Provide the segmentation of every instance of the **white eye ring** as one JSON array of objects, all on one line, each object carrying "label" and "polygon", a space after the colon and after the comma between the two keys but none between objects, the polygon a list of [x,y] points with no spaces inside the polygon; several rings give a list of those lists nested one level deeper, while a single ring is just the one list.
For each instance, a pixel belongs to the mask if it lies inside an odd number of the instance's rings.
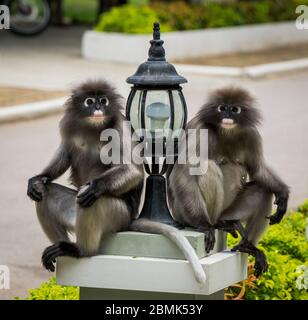
[{"label": "white eye ring", "polygon": [[[231,111],[233,112],[239,114],[241,113],[241,107],[237,106],[233,106],[235,107],[231,107]],[[234,109],[236,109],[236,111],[234,112]]]},{"label": "white eye ring", "polygon": [[91,97],[87,98],[84,100],[84,105],[85,107],[89,107],[89,106],[94,104],[95,102],[95,98]]},{"label": "white eye ring", "polygon": [[219,105],[217,109],[219,111],[217,112],[222,112],[226,110],[226,107],[222,105]]},{"label": "white eye ring", "polygon": [[106,97],[101,97],[99,100],[102,105],[108,106],[109,104],[109,99]]}]

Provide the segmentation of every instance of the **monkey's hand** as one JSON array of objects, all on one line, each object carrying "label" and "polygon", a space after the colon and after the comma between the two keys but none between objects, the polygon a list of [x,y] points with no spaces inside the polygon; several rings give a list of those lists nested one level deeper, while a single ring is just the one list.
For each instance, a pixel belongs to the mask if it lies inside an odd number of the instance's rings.
[{"label": "monkey's hand", "polygon": [[281,221],[287,210],[288,200],[288,194],[278,194],[277,196],[276,194],[276,199],[274,203],[275,204],[277,205],[277,209],[275,213],[267,218],[270,220],[270,225],[273,225],[278,223]]},{"label": "monkey's hand", "polygon": [[41,201],[43,197],[44,186],[49,182],[52,180],[48,177],[43,175],[38,175],[29,179],[28,182],[27,195],[33,200],[37,202]]},{"label": "monkey's hand", "polygon": [[101,195],[100,189],[99,189],[97,181],[93,180],[93,181],[82,187],[79,192],[77,196],[77,203],[82,207],[90,207]]}]

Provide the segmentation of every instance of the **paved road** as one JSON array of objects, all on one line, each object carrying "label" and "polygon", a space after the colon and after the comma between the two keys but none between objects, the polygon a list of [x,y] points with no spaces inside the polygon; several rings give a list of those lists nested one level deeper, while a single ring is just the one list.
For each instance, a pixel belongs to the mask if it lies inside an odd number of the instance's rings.
[{"label": "paved road", "polygon": [[[11,273],[11,290],[0,290],[0,298],[10,299],[15,296],[25,297],[29,288],[36,287],[51,276],[40,265],[41,250],[49,244],[40,228],[35,215],[33,204],[26,196],[27,179],[40,171],[50,158],[59,141],[58,128],[59,115],[26,122],[13,123],[0,126],[0,174],[1,178],[0,193],[0,264],[9,265]],[[264,139],[266,159],[293,189],[289,205],[293,208],[308,196],[308,176],[307,172],[308,146],[308,136],[306,132],[308,121],[307,103],[308,99],[308,71],[294,74],[252,81],[185,75],[190,82],[183,86],[188,105],[190,117],[194,114],[204,100],[209,90],[215,87],[230,83],[242,84],[252,90],[258,97],[264,116],[264,123],[261,130]],[[135,71],[136,66],[114,65],[81,60],[79,46],[81,29],[68,29],[60,32],[56,29],[51,29],[42,37],[31,39],[22,39],[0,33],[0,56],[1,84],[50,89],[68,89],[72,84],[89,77],[103,77],[114,82],[124,96],[128,96],[129,86],[125,84],[125,78]]]}]

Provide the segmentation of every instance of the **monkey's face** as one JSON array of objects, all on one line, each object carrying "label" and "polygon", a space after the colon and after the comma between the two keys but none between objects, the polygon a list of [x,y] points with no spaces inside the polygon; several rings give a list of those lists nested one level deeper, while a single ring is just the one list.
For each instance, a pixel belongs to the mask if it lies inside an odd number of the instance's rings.
[{"label": "monkey's face", "polygon": [[217,110],[220,120],[220,124],[221,128],[228,130],[234,129],[239,124],[240,120],[240,115],[242,110],[241,106],[236,105],[222,104],[217,106]]},{"label": "monkey's face", "polygon": [[103,81],[88,81],[75,89],[71,98],[71,102],[68,109],[69,114],[73,116],[76,125],[77,123],[98,128],[108,127],[108,125],[120,112],[121,106],[119,101],[120,97],[110,85]]},{"label": "monkey's face", "polygon": [[238,129],[247,129],[255,126],[259,124],[261,117],[259,111],[255,107],[255,100],[249,93],[249,92],[241,88],[233,87],[226,87],[214,91],[211,93],[208,101],[199,112],[199,116],[202,122],[207,125],[222,129],[223,131],[230,132],[238,131]]},{"label": "monkey's face", "polygon": [[109,116],[108,108],[109,104],[109,100],[107,96],[102,94],[99,94],[95,95],[90,95],[85,97],[81,103],[81,107],[84,115],[87,121],[91,124],[95,125],[103,123],[107,121],[108,121]]}]

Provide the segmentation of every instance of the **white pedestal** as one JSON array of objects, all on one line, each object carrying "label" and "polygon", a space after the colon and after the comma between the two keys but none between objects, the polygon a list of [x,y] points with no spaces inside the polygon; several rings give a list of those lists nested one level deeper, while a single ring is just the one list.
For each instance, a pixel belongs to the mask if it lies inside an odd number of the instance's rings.
[{"label": "white pedestal", "polygon": [[[167,239],[160,235],[144,234],[133,232],[125,232],[116,234],[105,240],[101,251],[106,254],[87,258],[76,259],[68,257],[60,257],[57,261],[57,284],[68,285],[80,286],[80,299],[223,299],[223,288],[247,278],[247,258],[246,254],[234,253],[226,250],[218,252],[226,241],[223,233],[218,233],[216,249],[210,255],[206,256],[204,250],[204,234],[194,231],[182,230],[193,246],[199,257],[207,278],[205,285],[201,286],[194,278],[194,274],[189,263],[177,255],[181,255],[177,248]],[[150,257],[152,253],[156,254],[163,251],[164,258]],[[122,255],[129,251],[129,256]],[[145,254],[140,255],[141,251]]]}]

